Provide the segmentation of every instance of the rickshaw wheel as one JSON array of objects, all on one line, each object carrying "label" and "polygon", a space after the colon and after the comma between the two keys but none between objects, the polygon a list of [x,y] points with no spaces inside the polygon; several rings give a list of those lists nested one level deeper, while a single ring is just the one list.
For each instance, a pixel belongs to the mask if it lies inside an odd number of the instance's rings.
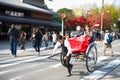
[{"label": "rickshaw wheel", "polygon": [[95,70],[97,59],[97,49],[95,45],[93,45],[88,49],[88,53],[86,53],[86,67],[89,72],[93,72]]},{"label": "rickshaw wheel", "polygon": [[65,66],[64,56],[61,52],[60,58],[62,65]]}]

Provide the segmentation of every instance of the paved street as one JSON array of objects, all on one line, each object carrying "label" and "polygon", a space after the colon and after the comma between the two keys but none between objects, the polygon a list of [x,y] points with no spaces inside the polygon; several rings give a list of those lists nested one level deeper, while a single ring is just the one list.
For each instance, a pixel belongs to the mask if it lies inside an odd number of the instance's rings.
[{"label": "paved street", "polygon": [[[116,56],[112,57],[111,57],[109,53],[111,53],[108,51],[106,52],[107,56],[104,56],[100,53],[102,53],[102,42],[95,42],[97,43],[98,55],[98,59],[96,69],[93,73],[88,72],[85,66],[86,66],[85,61],[72,59],[74,60],[72,62],[74,65],[72,72],[73,75],[70,77],[66,77],[67,71],[67,69],[61,65],[60,60],[60,55],[58,55],[54,57],[49,59],[50,58],[46,58],[51,55],[53,49],[45,49],[43,46],[41,49],[40,56],[37,55],[37,54],[31,46],[30,42],[27,42],[26,46],[26,50],[19,50],[19,46],[18,48],[17,57],[14,57],[10,55],[9,44],[9,42],[0,42],[0,80],[119,80],[120,76],[120,40],[116,40],[112,42],[113,46],[114,54]],[[59,49],[55,52],[58,53],[60,52],[60,49]]]}]

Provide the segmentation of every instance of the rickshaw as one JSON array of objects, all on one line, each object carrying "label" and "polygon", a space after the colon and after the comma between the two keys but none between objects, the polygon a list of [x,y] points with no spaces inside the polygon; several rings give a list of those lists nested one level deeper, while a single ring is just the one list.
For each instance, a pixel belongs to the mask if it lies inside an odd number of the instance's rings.
[{"label": "rickshaw", "polygon": [[[78,59],[81,57],[82,54],[82,58],[86,63],[86,67],[88,71],[89,72],[93,72],[95,69],[97,61],[97,51],[96,44],[93,40],[92,42],[92,37],[86,36],[83,35],[83,36],[76,37],[70,38],[68,40],[70,44],[72,52],[72,57],[74,57]],[[63,61],[64,58],[62,53],[61,52],[60,58],[62,65],[65,66],[64,59]]]}]

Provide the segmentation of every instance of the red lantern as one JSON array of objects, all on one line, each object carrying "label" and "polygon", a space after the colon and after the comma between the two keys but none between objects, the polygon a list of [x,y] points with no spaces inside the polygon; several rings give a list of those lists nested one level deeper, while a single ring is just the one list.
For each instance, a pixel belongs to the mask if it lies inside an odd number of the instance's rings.
[{"label": "red lantern", "polygon": [[67,14],[63,13],[59,15],[61,16],[61,18],[63,19],[67,16],[65,15]]}]

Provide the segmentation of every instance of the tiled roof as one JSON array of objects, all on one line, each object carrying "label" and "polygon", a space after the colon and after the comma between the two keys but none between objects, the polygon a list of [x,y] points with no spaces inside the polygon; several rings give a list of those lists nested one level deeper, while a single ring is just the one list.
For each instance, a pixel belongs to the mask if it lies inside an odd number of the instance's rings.
[{"label": "tiled roof", "polygon": [[57,14],[55,12],[41,8],[35,6],[25,3],[24,3],[19,0],[0,0],[0,4],[7,5],[19,8],[29,9],[29,10],[41,12],[51,14]]}]

